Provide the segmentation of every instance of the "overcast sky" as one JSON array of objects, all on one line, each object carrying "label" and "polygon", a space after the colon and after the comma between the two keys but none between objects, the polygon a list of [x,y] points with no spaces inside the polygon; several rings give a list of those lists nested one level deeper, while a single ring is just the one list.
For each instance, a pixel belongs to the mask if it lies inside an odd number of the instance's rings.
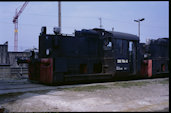
[{"label": "overcast sky", "polygon": [[[96,28],[100,26],[99,18],[102,17],[102,25],[104,29],[108,30],[112,30],[113,26],[115,31],[123,32],[138,35],[138,23],[133,21],[136,19],[146,18],[141,23],[141,27],[140,42],[146,42],[147,37],[148,38],[154,39],[158,38],[169,37],[169,1],[136,1],[138,2],[126,1],[117,2],[111,1],[105,2],[101,1],[87,2],[67,2],[63,1],[61,3],[62,29],[62,33],[69,34],[73,34],[74,30],[89,29]],[[23,12],[20,16],[18,20],[19,25],[18,32],[18,50],[22,51],[26,49],[35,47],[38,48],[38,37],[40,33],[42,26],[47,26],[47,33],[53,33],[53,27],[58,26],[58,2],[29,2]],[[0,2],[0,44],[4,44],[8,40],[8,50],[13,52],[14,48],[14,25],[12,21],[15,14],[16,8],[20,9],[24,2]]]}]

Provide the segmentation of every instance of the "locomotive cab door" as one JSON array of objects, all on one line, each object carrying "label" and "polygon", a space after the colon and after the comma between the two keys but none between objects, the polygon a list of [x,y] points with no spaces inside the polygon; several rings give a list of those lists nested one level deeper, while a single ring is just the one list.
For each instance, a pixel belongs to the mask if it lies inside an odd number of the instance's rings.
[{"label": "locomotive cab door", "polygon": [[114,53],[113,47],[114,49],[113,45],[114,46],[113,42],[112,37],[108,36],[104,38],[103,41],[103,58],[104,56],[103,61],[103,72],[106,73],[111,73],[114,77],[115,72],[116,72],[115,68]]},{"label": "locomotive cab door", "polygon": [[130,73],[132,74],[136,74],[137,62],[137,48],[136,44],[137,46],[136,41],[129,41],[129,45],[128,50],[129,48],[128,52],[129,50],[128,54],[129,52],[129,61]]}]

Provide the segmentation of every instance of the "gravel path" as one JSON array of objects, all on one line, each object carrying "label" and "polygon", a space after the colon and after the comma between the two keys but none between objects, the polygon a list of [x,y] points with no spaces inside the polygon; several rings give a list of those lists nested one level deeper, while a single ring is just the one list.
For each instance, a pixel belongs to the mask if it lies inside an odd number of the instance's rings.
[{"label": "gravel path", "polygon": [[[160,78],[156,79],[141,80],[131,81],[114,82],[102,83],[97,83],[81,85],[56,86],[51,87],[38,84],[31,84],[41,88],[44,86],[46,90],[37,90],[30,92],[30,90],[20,93],[16,93],[16,92],[12,95],[8,95],[4,96],[3,93],[0,99],[1,106],[3,106],[7,111],[12,112],[59,112],[66,111],[64,112],[73,111],[71,112],[78,111],[84,111],[88,112],[95,111],[107,111],[111,112],[116,111],[144,111],[169,111],[169,78]],[[31,87],[30,83],[25,83],[22,88],[26,88],[26,86]],[[0,87],[1,92],[4,90]],[[54,88],[48,90],[48,88]],[[20,89],[22,87],[19,85]],[[17,88],[16,86],[13,87]]]}]

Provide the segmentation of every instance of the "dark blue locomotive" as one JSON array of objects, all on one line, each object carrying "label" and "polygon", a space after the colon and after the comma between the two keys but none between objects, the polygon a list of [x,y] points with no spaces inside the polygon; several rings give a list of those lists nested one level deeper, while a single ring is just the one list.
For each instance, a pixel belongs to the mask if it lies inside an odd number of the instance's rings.
[{"label": "dark blue locomotive", "polygon": [[39,51],[37,56],[32,50],[32,55],[29,59],[23,60],[19,58],[18,63],[28,63],[29,69],[29,79],[35,81],[42,83],[51,84],[56,84],[71,83],[75,82],[79,83],[96,81],[115,80],[122,78],[147,77],[151,77],[155,74],[168,73],[169,53],[169,43],[168,38],[164,38],[152,41],[148,44],[143,43],[139,43],[139,38],[135,35],[124,33],[118,32],[108,31],[101,29],[96,28],[88,30],[84,29],[80,31],[76,31],[74,36],[65,35],[58,32],[53,32],[56,34],[46,34],[46,27],[42,27],[42,30],[39,37]]}]

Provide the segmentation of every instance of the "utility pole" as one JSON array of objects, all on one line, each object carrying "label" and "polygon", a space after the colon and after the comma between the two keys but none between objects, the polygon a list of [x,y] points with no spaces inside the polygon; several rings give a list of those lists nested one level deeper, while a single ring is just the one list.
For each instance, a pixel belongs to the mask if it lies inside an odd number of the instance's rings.
[{"label": "utility pole", "polygon": [[114,27],[112,27],[112,31],[114,31]]},{"label": "utility pole", "polygon": [[58,1],[58,26],[60,30],[61,33],[61,3],[62,2]]},{"label": "utility pole", "polygon": [[101,17],[99,18],[100,22],[100,28],[102,28],[102,21]]}]

